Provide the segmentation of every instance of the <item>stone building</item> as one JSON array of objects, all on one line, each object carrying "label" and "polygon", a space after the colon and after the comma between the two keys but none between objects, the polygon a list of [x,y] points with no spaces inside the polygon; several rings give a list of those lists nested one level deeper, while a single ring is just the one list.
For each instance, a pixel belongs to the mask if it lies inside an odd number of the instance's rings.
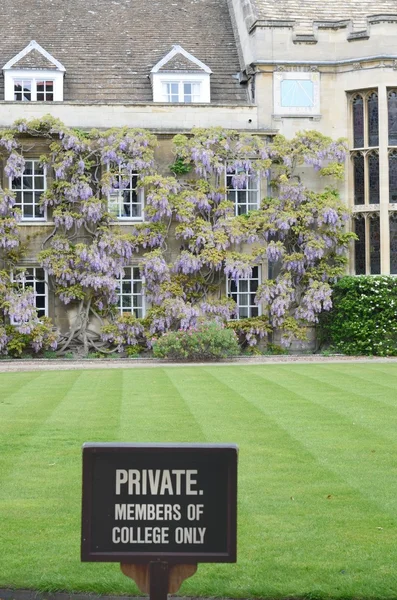
[{"label": "stone building", "polygon": [[[121,126],[144,127],[157,134],[159,141],[158,159],[164,166],[170,163],[170,140],[173,135],[197,127],[219,126],[266,135],[280,132],[289,138],[299,130],[315,129],[334,138],[347,137],[349,148],[346,179],[339,192],[353,214],[351,226],[359,238],[352,251],[349,270],[353,274],[397,274],[397,8],[395,0],[336,0],[332,3],[309,0],[185,0],[166,1],[110,0],[39,0],[0,2],[2,18],[0,22],[0,127],[7,127],[19,118],[36,118],[49,113],[69,126],[85,129]],[[36,209],[37,199],[46,186],[46,178],[33,155],[28,157],[27,183],[19,189],[23,237],[31,240],[26,261],[35,288],[40,312],[61,318],[53,299],[49,297],[44,274],[34,258],[53,223]],[[115,219],[126,228],[129,221],[140,218],[144,197],[137,198],[131,181],[131,210],[126,215],[115,205]],[[144,298],[130,301],[140,316],[144,306]],[[139,271],[132,266],[128,276],[139,281]],[[250,316],[252,307],[242,307],[242,316]],[[264,268],[255,278],[267,276]]]}]

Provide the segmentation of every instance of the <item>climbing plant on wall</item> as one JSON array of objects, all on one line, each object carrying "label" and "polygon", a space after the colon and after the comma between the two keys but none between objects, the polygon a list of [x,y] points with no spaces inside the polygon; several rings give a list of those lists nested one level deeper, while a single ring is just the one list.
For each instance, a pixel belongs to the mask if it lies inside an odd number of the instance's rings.
[{"label": "climbing plant on wall", "polygon": [[[46,140],[48,151],[39,159],[52,176],[40,200],[41,210],[51,212],[54,225],[37,259],[48,275],[50,287],[63,305],[74,309],[71,330],[62,335],[56,332],[48,319],[38,319],[34,309],[32,290],[23,286],[23,272],[15,277],[22,250],[20,239],[15,194],[8,188],[0,189],[0,228],[3,269],[0,282],[0,301],[2,320],[0,327],[0,351],[6,353],[16,334],[27,336],[25,342],[36,350],[57,346],[59,351],[80,350],[85,353],[92,349],[103,352],[109,349],[128,350],[139,344],[149,347],[154,339],[169,330],[194,328],[201,318],[226,322],[236,314],[236,304],[225,295],[225,279],[237,281],[251,276],[254,266],[271,264],[271,278],[264,280],[257,290],[255,302],[263,304],[262,316],[243,323],[239,332],[250,345],[276,328],[281,330],[283,343],[288,344],[293,337],[303,337],[307,325],[316,323],[320,312],[331,307],[331,283],[344,272],[347,249],[351,235],[344,230],[347,213],[334,188],[325,186],[318,192],[306,187],[296,170],[304,164],[328,179],[342,179],[346,148],[343,140],[333,141],[316,132],[302,132],[290,141],[279,135],[271,140],[221,129],[193,130],[189,136],[177,135],[174,139],[175,162],[168,173],[159,173],[154,158],[156,138],[145,130],[119,129],[86,132],[68,128],[50,116],[40,120],[19,121],[9,130],[0,132],[0,148],[6,176],[12,180],[23,175],[27,150]],[[128,187],[132,174],[138,174],[137,185],[145,189],[145,219],[121,230],[109,212],[108,197],[115,191]],[[132,314],[120,315],[117,309],[117,286],[126,266],[139,262],[149,308],[144,318],[138,319]],[[253,177],[267,181],[260,205],[246,201],[242,208],[235,200]],[[41,328],[41,334],[33,338],[37,327]]]}]

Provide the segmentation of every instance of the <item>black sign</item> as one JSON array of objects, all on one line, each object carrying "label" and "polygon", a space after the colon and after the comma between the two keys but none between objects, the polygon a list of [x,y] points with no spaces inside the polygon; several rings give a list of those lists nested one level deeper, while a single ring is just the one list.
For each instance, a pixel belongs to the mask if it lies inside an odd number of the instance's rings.
[{"label": "black sign", "polygon": [[163,560],[176,563],[217,562],[236,562],[237,447],[232,445],[188,444],[144,444],[86,443],[83,449],[82,561],[97,561],[141,563],[156,560]]}]

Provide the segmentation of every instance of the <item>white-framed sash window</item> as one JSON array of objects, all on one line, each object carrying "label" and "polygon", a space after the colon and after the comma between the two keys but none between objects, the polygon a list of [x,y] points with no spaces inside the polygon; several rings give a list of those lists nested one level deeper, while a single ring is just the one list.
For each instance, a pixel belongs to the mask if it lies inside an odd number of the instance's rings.
[{"label": "white-framed sash window", "polygon": [[132,313],[138,318],[141,318],[145,316],[145,301],[143,285],[143,280],[138,266],[130,266],[128,267],[124,267],[124,275],[118,279],[118,285],[117,289],[118,299],[118,309],[121,314]]},{"label": "white-framed sash window", "polygon": [[33,220],[38,221],[46,221],[46,212],[40,207],[40,200],[41,196],[46,190],[46,167],[42,165],[38,159],[27,159],[25,162],[25,168],[22,177],[10,178],[10,188],[14,192],[16,201],[14,206],[21,210],[23,221]]},{"label": "white-framed sash window", "polygon": [[259,286],[261,282],[261,274],[259,266],[254,266],[252,270],[252,276],[249,278],[240,278],[237,283],[231,279],[227,279],[227,295],[235,301],[237,306],[237,318],[240,319],[261,316],[261,306],[255,303],[255,297]]}]

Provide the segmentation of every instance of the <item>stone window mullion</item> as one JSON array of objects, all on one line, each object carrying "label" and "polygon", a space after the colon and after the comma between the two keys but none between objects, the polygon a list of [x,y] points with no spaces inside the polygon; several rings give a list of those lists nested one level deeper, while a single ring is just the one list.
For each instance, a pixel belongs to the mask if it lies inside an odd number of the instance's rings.
[{"label": "stone window mullion", "polygon": [[383,85],[378,88],[379,113],[379,171],[380,201],[379,205],[380,213],[381,265],[381,273],[386,275],[390,274],[390,243],[389,220],[389,168],[388,145],[388,96],[386,86]]}]

